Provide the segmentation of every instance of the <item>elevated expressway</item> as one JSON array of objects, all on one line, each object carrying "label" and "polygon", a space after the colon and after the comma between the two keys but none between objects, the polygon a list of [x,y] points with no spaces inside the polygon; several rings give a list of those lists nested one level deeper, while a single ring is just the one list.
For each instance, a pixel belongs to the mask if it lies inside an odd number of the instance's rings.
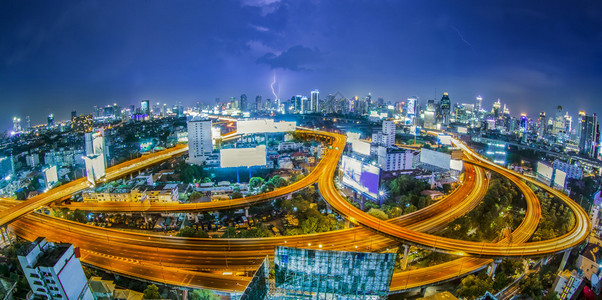
[{"label": "elevated expressway", "polygon": [[[104,236],[95,235],[92,228],[86,228],[77,233],[84,224],[72,225],[67,225],[68,231],[72,234],[80,234],[78,240],[72,241],[76,245],[88,235],[93,243],[98,244],[104,237],[108,244],[109,253],[121,256],[133,256],[142,251],[146,262],[132,258],[124,258],[105,253],[88,250],[82,251],[86,254],[82,259],[100,267],[109,269],[124,274],[174,284],[207,287],[226,290],[238,290],[239,285],[244,285],[245,279],[238,279],[232,276],[224,278],[217,275],[210,276],[205,273],[200,273],[179,268],[168,266],[162,263],[163,259],[169,257],[164,251],[174,251],[184,246],[198,247],[200,244],[211,247],[216,251],[230,251],[228,253],[244,253],[245,249],[261,249],[269,251],[273,251],[274,244],[269,239],[225,240],[220,239],[221,243],[228,242],[228,248],[219,248],[225,245],[214,245],[210,239],[182,239],[157,236],[140,236],[132,239],[133,233],[126,233],[127,237],[123,237],[123,241],[118,242],[116,237],[117,233],[104,229]],[[392,290],[417,286],[433,280],[437,281],[450,275],[457,276],[481,268],[489,262],[488,259],[472,258],[464,258],[440,265],[415,271],[396,273],[392,285]],[[319,181],[320,191],[324,197],[328,201],[339,211],[349,216],[352,221],[363,224],[372,225],[373,220],[366,219],[363,213],[353,212],[351,208],[341,210],[338,202],[344,201],[334,186],[333,179],[335,167],[324,169],[325,176],[321,176]],[[341,242],[332,244],[325,243],[316,235],[293,237],[286,237],[284,244],[293,246],[293,239],[302,239],[294,244],[295,246],[303,246],[318,243],[323,244],[323,249],[351,250],[356,249],[362,251],[361,247],[355,248],[355,246],[367,244],[368,238],[360,238],[364,234],[358,229],[351,229],[347,232],[355,231],[353,240],[348,237]],[[513,243],[524,243],[536,228],[538,219],[537,215],[540,215],[538,202],[536,201],[530,205],[528,200],[527,216],[521,225],[513,234]],[[37,222],[43,222],[35,219],[32,223],[19,224],[18,222],[28,222],[32,214],[10,226],[20,235],[26,236],[30,234],[39,235],[46,229],[47,235],[58,230],[55,223],[46,223],[46,226],[35,228]],[[419,229],[417,225],[403,228],[393,222],[386,222],[378,220],[376,226],[367,226],[396,239],[402,234],[412,233]],[[344,136],[327,133],[336,138],[334,148],[339,154],[323,158],[324,162],[336,166],[344,145]],[[370,246],[367,250],[380,249],[385,247],[393,241],[381,237],[376,237],[368,231],[360,229],[367,232],[370,237]],[[135,247],[154,247],[159,258],[152,264],[145,263],[152,260],[148,257],[152,252],[147,249]],[[185,274],[183,281],[171,281],[176,277]],[[411,236],[407,240],[412,243],[422,245],[421,241],[413,241]],[[145,239],[146,246],[133,245]],[[172,252],[173,257],[182,257],[181,253]],[[499,248],[513,248],[510,244],[496,247]],[[492,169],[502,169],[494,165],[485,166]],[[32,226],[32,231],[22,230],[28,226]],[[463,247],[463,241],[456,241],[457,245]],[[208,261],[213,261],[213,258],[205,255]],[[477,205],[479,201],[474,201],[471,208]],[[460,250],[455,254],[467,255]],[[191,258],[201,253],[197,253],[187,257]],[[226,267],[229,268],[226,253]],[[434,249],[441,250],[435,244]],[[135,249],[128,253],[126,249]],[[172,274],[180,274],[173,278]],[[422,226],[428,227],[423,221]],[[242,247],[238,252],[236,247]],[[522,187],[523,193],[528,194]],[[188,265],[194,263],[189,260]],[[376,241],[382,239],[386,242]],[[391,234],[390,228],[394,229]],[[156,261],[160,262],[157,267]],[[338,230],[339,234],[344,232]],[[558,246],[552,249],[559,249]],[[19,233],[20,228],[23,232]],[[122,244],[126,247],[121,248]],[[483,176],[474,176],[478,178]]]}]

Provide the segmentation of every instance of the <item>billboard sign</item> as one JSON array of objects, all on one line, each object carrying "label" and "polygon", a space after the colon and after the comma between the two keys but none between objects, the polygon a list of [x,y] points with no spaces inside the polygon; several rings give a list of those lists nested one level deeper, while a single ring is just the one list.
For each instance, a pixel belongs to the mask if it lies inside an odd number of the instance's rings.
[{"label": "billboard sign", "polygon": [[264,166],[267,164],[266,153],[266,145],[260,145],[253,148],[242,148],[220,149],[220,167],[224,168],[231,167],[241,167],[260,166]]},{"label": "billboard sign", "polygon": [[364,163],[357,159],[344,155],[342,158],[343,184],[372,199],[377,199],[378,195],[380,170],[378,167]]}]

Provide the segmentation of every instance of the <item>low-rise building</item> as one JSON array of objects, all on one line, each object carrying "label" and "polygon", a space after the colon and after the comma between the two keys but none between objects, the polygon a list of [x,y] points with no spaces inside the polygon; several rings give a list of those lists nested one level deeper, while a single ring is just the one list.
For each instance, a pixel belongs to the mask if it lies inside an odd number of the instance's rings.
[{"label": "low-rise building", "polygon": [[416,168],[419,163],[420,156],[417,151],[399,148],[394,146],[390,147],[379,146],[377,150],[378,158],[378,166],[385,172],[405,170],[411,170]]},{"label": "low-rise building", "polygon": [[85,191],[81,194],[84,202],[92,202],[96,203],[101,202],[130,202],[137,201],[142,202],[146,201],[153,202],[175,202],[179,200],[178,188],[178,184],[166,184],[162,185],[143,185],[132,187],[127,186],[109,187],[104,187],[93,190]]},{"label": "low-rise building", "polygon": [[566,178],[576,179],[579,180],[583,178],[583,169],[579,166],[566,163],[557,159],[553,163],[553,168],[556,170],[560,170],[566,173]]}]

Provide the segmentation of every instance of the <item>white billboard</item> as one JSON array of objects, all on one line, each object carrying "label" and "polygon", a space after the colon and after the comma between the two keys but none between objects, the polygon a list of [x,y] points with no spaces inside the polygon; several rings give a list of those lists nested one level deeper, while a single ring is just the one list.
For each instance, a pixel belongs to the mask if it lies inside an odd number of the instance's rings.
[{"label": "white billboard", "polygon": [[450,168],[451,162],[451,155],[445,153],[422,148],[420,155],[420,163],[430,165],[439,168],[447,170],[451,169]]},{"label": "white billboard", "polygon": [[553,168],[541,162],[538,162],[537,165],[537,175],[542,177],[549,181],[550,180],[552,179],[553,173]]},{"label": "white billboard", "polygon": [[260,166],[264,166],[267,164],[266,159],[266,145],[260,145],[254,148],[242,148],[220,149],[220,167],[224,168],[231,167],[241,167]]},{"label": "white billboard", "polygon": [[48,187],[50,187],[53,185],[58,181],[58,176],[57,169],[56,165],[51,167],[44,170],[44,174],[47,188]]},{"label": "white billboard", "polygon": [[360,133],[351,132],[347,132],[347,140],[350,144],[351,142],[351,147],[352,151],[363,155],[370,156],[370,143],[363,141],[360,140]]},{"label": "white billboard", "polygon": [[439,136],[438,134],[438,142],[443,145],[451,145],[451,136],[449,135],[440,134]]},{"label": "white billboard", "polygon": [[467,128],[465,127],[458,127],[457,130],[458,133],[461,134],[467,134],[468,132]]},{"label": "white billboard", "polygon": [[372,199],[377,199],[379,184],[380,169],[378,167],[364,163],[348,156],[342,156],[343,184]]},{"label": "white billboard", "polygon": [[283,121],[279,122],[275,122],[271,119],[262,119],[258,120],[237,120],[237,133],[240,134],[268,133],[291,132],[296,130],[296,122],[287,122]]},{"label": "white billboard", "polygon": [[554,185],[559,187],[564,188],[566,179],[566,173],[563,171],[556,169],[555,172],[554,181]]},{"label": "white billboard", "polygon": [[463,161],[461,160],[452,159],[451,161],[450,159],[450,167],[452,170],[461,171],[463,170]]}]

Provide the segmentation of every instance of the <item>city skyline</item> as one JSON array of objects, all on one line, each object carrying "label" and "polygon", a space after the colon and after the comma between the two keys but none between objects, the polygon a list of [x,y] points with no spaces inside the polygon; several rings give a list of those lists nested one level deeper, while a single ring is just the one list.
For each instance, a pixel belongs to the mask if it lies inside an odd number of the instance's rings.
[{"label": "city skyline", "polygon": [[0,101],[5,107],[1,116],[3,128],[9,128],[13,115],[23,119],[29,114],[33,124],[40,122],[50,113],[55,113],[57,120],[66,119],[71,110],[86,111],[89,107],[117,102],[137,104],[142,99],[172,103],[179,100],[185,105],[200,101],[211,103],[218,97],[225,100],[233,96],[262,94],[267,99],[272,93],[270,85],[276,75],[281,99],[318,88],[324,96],[339,90],[348,97],[370,93],[394,102],[417,94],[422,100],[439,98],[444,91],[449,93],[453,103],[472,101],[477,94],[490,101],[500,98],[511,107],[513,116],[525,112],[532,116],[542,110],[552,111],[557,104],[575,114],[580,110],[599,113],[602,107],[595,99],[599,91],[602,40],[600,36],[599,6],[580,1],[567,6],[554,3],[541,7],[535,5],[496,3],[461,5],[441,2],[412,4],[384,3],[289,2],[247,0],[239,2],[184,2],[169,5],[162,3],[67,3],[30,6],[27,2],[3,3],[0,56]]}]

